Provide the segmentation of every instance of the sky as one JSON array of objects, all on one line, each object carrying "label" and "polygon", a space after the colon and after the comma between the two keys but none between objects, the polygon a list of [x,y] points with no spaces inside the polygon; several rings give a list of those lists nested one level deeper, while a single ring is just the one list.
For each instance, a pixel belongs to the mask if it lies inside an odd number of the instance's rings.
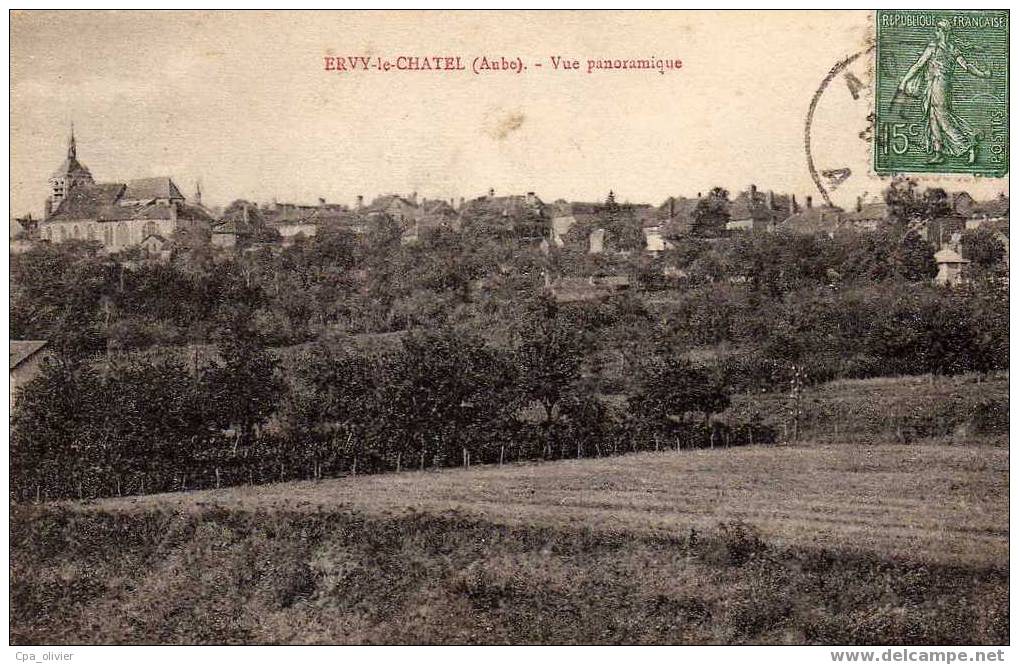
[{"label": "sky", "polygon": [[[493,189],[498,193],[536,192],[543,200],[602,200],[611,188],[620,201],[660,203],[670,195],[693,195],[719,185],[736,192],[749,186],[819,198],[807,167],[804,137],[808,107],[826,74],[836,62],[865,48],[874,31],[871,12],[275,12],[18,12],[11,15],[11,215],[41,214],[49,176],[65,157],[70,124],[74,122],[79,158],[99,182],[124,182],[138,177],[170,176],[189,197],[200,179],[206,204],[223,205],[235,199],[313,203],[320,197],[340,204],[391,192],[434,198],[472,198]],[[849,168],[852,175],[834,189],[833,202],[847,207],[859,196],[875,197],[888,182],[869,173],[871,144],[859,137],[867,127],[869,88],[855,101],[843,79],[837,77],[821,95],[809,134],[818,171]],[[469,67],[474,57],[519,59],[529,67],[525,72],[326,72],[325,56],[459,56]],[[683,67],[672,71],[586,71],[587,59],[680,58]],[[920,184],[967,190],[979,198],[1007,191],[1007,179],[919,177]],[[581,60],[581,72],[552,70],[552,56]],[[851,71],[870,86],[870,57],[861,57]]]}]

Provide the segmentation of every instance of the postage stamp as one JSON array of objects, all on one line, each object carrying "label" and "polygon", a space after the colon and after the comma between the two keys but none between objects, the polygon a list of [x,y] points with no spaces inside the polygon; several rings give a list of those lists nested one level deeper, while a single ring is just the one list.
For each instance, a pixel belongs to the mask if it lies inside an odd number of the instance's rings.
[{"label": "postage stamp", "polygon": [[1008,12],[1004,10],[982,11],[877,10],[874,169],[878,173],[952,173],[1002,177],[1008,169]]}]

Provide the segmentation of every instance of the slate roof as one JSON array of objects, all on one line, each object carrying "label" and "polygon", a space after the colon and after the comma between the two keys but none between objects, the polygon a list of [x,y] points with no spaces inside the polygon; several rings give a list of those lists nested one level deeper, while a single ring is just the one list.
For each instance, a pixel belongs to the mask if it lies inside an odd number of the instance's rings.
[{"label": "slate roof", "polygon": [[[742,220],[751,219],[758,221],[780,222],[789,216],[792,211],[791,198],[786,195],[763,192],[759,190],[755,192],[744,191],[731,201],[729,208],[730,218],[734,220]],[[769,199],[773,207],[769,207]]]},{"label": "slate roof", "polygon": [[989,201],[977,202],[973,208],[972,217],[1009,217],[1009,196],[1000,196]]},{"label": "slate roof", "polygon": [[56,178],[67,176],[77,176],[79,177],[86,176],[90,179],[92,178],[90,171],[74,157],[68,157],[58,168],[51,177]]},{"label": "slate roof", "polygon": [[137,179],[129,182],[123,195],[124,200],[141,201],[155,199],[175,199],[184,200],[184,196],[169,177],[153,177],[151,178]]},{"label": "slate roof", "polygon": [[48,344],[47,340],[9,340],[9,369],[13,371],[17,367]]},{"label": "slate roof", "polygon": [[832,206],[821,206],[804,209],[790,216],[778,225],[779,230],[795,233],[808,234],[827,233],[835,230],[845,221],[846,213],[840,208]]},{"label": "slate roof", "polygon": [[[671,232],[682,233],[689,232],[694,220],[694,213],[699,199],[684,197],[670,197],[658,208],[661,225],[666,226]],[[670,218],[670,210],[672,215]]]},{"label": "slate roof", "polygon": [[859,211],[855,208],[845,212],[843,216],[846,220],[851,221],[884,220],[888,218],[889,208],[887,204],[882,201],[861,204]]},{"label": "slate roof", "polygon": [[[126,191],[131,186],[118,183],[103,183],[99,184],[82,184],[71,188],[58,207],[46,221],[77,221],[81,220],[112,221],[135,219],[155,220],[160,219],[172,219],[174,214],[169,203],[155,201],[156,197],[149,197],[142,199],[127,196]],[[187,204],[175,198],[176,217],[180,219],[212,221],[211,215],[201,207]],[[170,192],[176,191],[176,187],[171,184]]]},{"label": "slate roof", "polygon": [[516,217],[528,212],[545,213],[546,206],[536,195],[530,198],[525,195],[511,195],[507,196],[484,196],[467,202],[461,211],[461,215],[487,213],[511,217]]}]

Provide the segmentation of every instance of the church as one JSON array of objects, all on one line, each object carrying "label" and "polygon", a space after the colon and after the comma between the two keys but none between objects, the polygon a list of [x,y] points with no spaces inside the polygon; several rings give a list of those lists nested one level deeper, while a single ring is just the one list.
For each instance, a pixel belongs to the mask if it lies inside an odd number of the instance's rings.
[{"label": "church", "polygon": [[174,182],[168,177],[145,178],[124,183],[95,183],[90,170],[78,161],[74,132],[72,126],[66,159],[49,179],[50,196],[46,199],[44,218],[38,230],[40,240],[59,242],[75,239],[100,242],[107,251],[117,251],[144,243],[162,245],[178,230],[207,232],[211,227],[214,217],[202,206],[200,190],[196,191],[194,201],[189,203]]}]

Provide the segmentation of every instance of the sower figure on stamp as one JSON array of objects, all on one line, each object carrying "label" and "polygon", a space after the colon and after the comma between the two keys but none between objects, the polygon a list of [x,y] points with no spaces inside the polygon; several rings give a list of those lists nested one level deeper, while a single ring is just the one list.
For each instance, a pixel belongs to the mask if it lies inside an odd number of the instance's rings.
[{"label": "sower figure on stamp", "polygon": [[922,109],[926,124],[927,151],[933,153],[927,163],[935,164],[943,162],[946,154],[955,158],[967,154],[969,163],[974,163],[977,143],[980,137],[970,124],[952,111],[951,88],[956,65],[973,75],[985,79],[991,76],[990,69],[985,70],[967,61],[961,50],[950,38],[950,23],[941,19],[936,25],[934,38],[904,76],[896,92],[896,98],[901,94],[922,99]]}]

